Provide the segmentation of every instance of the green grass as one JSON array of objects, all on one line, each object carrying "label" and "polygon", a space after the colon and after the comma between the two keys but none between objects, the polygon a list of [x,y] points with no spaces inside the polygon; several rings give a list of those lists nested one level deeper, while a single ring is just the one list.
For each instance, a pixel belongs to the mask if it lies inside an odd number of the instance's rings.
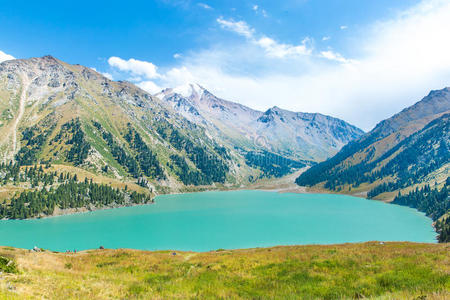
[{"label": "green grass", "polygon": [[175,299],[226,299],[342,299],[365,298],[412,299],[419,297],[430,299],[445,299],[450,296],[450,245],[441,244],[388,243],[384,244],[372,243],[319,246],[300,246],[265,248],[241,250],[223,250],[204,253],[185,252],[161,251],[154,252],[131,250],[93,250],[72,254],[44,252],[36,253],[25,250],[9,248],[0,248],[0,255],[7,255],[17,262],[19,273],[6,276],[6,283],[13,287],[14,293],[6,289],[0,289],[0,298],[18,298],[81,299]]},{"label": "green grass", "polygon": [[2,256],[0,256],[0,272],[11,273],[18,273],[17,265],[16,264],[14,260],[10,258]]}]

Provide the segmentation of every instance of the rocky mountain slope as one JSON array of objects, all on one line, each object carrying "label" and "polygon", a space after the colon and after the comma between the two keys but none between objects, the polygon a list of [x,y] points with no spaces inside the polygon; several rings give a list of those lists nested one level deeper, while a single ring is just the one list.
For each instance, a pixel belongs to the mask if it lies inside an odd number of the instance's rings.
[{"label": "rocky mountain slope", "polygon": [[202,87],[196,84],[187,84],[187,85],[172,89],[167,89],[155,95],[170,104],[173,108],[191,121],[205,128],[210,132],[246,149],[262,149],[295,159],[310,161],[321,161],[333,155],[350,141],[361,136],[363,132],[359,129],[341,120],[315,113],[297,113],[274,107],[264,112],[258,111],[236,103],[218,98]]},{"label": "rocky mountain slope", "polygon": [[70,165],[87,170],[93,173],[114,178],[134,178],[142,185],[154,187],[174,187],[182,185],[210,185],[216,183],[237,182],[253,170],[245,165],[243,156],[228,145],[223,145],[219,139],[213,139],[206,134],[203,128],[199,127],[168,107],[165,103],[127,82],[114,82],[109,80],[91,69],[77,65],[69,65],[50,56],[40,58],[7,61],[0,64],[0,137],[0,153],[2,162],[16,161],[20,165],[30,165],[38,163],[46,163]]}]

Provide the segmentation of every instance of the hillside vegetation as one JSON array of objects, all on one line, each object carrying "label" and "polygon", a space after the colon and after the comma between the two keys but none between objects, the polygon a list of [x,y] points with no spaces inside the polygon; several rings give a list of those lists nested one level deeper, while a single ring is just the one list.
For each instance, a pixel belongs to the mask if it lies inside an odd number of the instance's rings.
[{"label": "hillside vegetation", "polygon": [[[337,299],[360,298],[395,299],[448,299],[450,295],[450,266],[449,245],[440,244],[388,243],[369,242],[371,243],[321,246],[293,246],[229,251],[225,250],[203,253],[163,251],[152,252],[133,250],[98,250],[69,253],[36,252],[6,247],[0,248],[0,268],[4,273],[0,279],[0,299],[32,299],[36,298],[59,299],[212,299],[220,298],[267,299]],[[9,263],[9,270],[4,266]]]}]

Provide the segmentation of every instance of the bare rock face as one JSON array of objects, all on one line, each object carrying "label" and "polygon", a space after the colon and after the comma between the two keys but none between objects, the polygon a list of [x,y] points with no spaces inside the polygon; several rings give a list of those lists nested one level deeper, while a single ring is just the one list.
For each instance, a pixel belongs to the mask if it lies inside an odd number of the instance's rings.
[{"label": "bare rock face", "polygon": [[318,114],[292,112],[275,107],[271,108],[264,112],[255,110],[240,104],[218,98],[202,87],[197,84],[189,84],[181,87],[165,90],[155,95],[163,100],[174,109],[193,122],[206,127],[210,131],[236,143],[258,148],[263,146],[266,150],[297,159],[316,161],[321,161],[334,154],[350,141],[360,137],[364,132],[358,128],[336,118]]}]

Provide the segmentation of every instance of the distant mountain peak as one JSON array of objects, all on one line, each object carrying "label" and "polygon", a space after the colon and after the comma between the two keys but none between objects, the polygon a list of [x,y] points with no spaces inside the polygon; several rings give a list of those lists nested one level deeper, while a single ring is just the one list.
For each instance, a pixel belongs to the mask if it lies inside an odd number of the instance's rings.
[{"label": "distant mountain peak", "polygon": [[206,90],[200,85],[196,83],[189,83],[182,85],[172,89],[173,92],[179,94],[184,97],[189,97],[196,96],[201,97]]},{"label": "distant mountain peak", "polygon": [[51,55],[46,55],[42,57],[42,59],[47,60],[52,60],[56,61],[57,59]]}]

